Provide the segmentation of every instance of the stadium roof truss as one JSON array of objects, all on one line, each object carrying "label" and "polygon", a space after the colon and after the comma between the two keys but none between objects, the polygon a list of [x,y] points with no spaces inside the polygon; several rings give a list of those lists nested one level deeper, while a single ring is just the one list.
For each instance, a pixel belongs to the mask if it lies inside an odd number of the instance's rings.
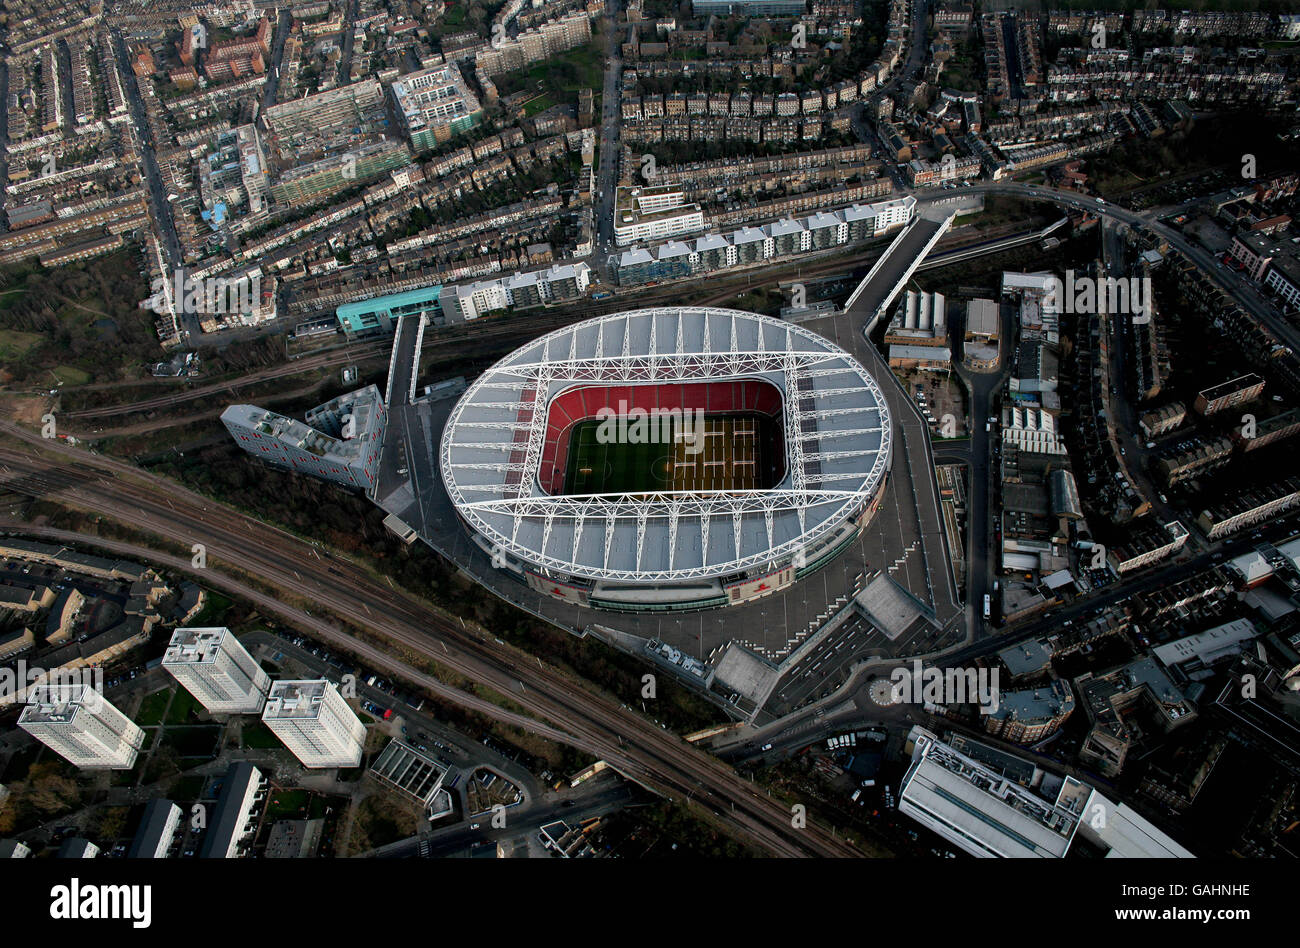
[{"label": "stadium roof truss", "polygon": [[[483,374],[462,397],[448,418],[439,453],[444,485],[462,517],[490,543],[524,562],[569,576],[635,582],[701,580],[777,563],[816,542],[862,509],[880,487],[891,460],[892,429],[885,397],[871,374],[829,340],[802,327],[750,313],[715,308],[673,307],[605,315],[560,329],[527,344]],[[551,398],[569,387],[605,383],[611,385],[721,381],[762,378],[782,391],[786,475],[775,488],[765,490],[683,491],[555,496],[543,492],[538,481]]]}]

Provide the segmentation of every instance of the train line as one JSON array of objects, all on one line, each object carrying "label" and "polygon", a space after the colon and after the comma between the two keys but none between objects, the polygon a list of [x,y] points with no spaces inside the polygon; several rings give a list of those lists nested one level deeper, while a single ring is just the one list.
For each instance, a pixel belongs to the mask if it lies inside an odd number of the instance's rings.
[{"label": "train line", "polygon": [[595,753],[628,777],[669,796],[694,800],[737,825],[754,844],[779,856],[861,856],[860,851],[811,820],[803,829],[793,828],[790,812],[718,761],[533,656],[478,633],[374,578],[369,572],[347,560],[322,554],[313,544],[124,463],[48,442],[12,425],[0,424],[0,429],[59,455],[58,460],[9,448],[0,449],[0,485],[14,491],[20,485],[173,540],[204,544],[209,558],[222,561],[277,588],[289,590],[404,647],[497,690],[527,711],[552,722],[581,747]]}]

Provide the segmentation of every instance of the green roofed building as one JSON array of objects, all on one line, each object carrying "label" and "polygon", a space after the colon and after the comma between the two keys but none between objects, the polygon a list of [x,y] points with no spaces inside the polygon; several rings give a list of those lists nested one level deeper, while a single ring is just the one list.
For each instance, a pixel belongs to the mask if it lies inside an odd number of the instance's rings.
[{"label": "green roofed building", "polygon": [[377,297],[341,305],[336,309],[336,316],[343,331],[349,336],[377,330],[392,333],[398,320],[403,316],[425,311],[432,323],[436,323],[444,316],[440,301],[442,285],[435,285],[417,289]]}]

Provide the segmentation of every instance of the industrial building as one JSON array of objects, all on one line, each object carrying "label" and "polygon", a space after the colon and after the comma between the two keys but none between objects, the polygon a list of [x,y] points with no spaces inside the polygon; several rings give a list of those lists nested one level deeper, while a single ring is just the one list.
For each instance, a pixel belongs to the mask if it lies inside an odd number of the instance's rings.
[{"label": "industrial building", "polygon": [[[401,740],[392,740],[371,766],[370,773],[382,782],[418,802],[429,816],[450,806],[449,795],[442,789],[449,768],[431,756],[421,753]],[[440,793],[444,800],[439,800]]]},{"label": "industrial building", "polygon": [[951,363],[951,350],[948,344],[948,333],[945,298],[942,294],[907,290],[885,332],[884,343],[889,346],[888,357],[889,366],[897,368],[948,369]]}]

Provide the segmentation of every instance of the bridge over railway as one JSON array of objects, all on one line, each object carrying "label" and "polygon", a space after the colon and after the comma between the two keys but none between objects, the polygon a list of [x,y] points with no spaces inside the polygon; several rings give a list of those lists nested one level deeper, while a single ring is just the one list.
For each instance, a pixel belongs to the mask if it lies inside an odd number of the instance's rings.
[{"label": "bridge over railway", "polygon": [[936,208],[918,215],[894,240],[846,301],[843,309],[865,316],[865,330],[869,334],[928,254],[951,225],[957,213]]}]

